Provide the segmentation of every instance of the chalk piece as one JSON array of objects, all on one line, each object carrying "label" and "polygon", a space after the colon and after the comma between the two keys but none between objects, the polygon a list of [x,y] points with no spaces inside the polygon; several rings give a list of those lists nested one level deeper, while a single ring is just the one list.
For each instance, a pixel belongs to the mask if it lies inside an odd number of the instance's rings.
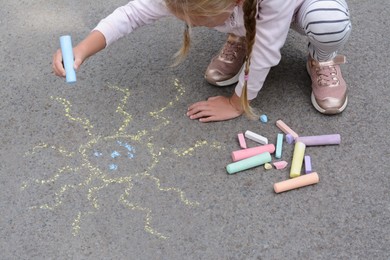
[{"label": "chalk piece", "polygon": [[296,178],[290,179],[280,182],[274,184],[274,192],[279,193],[306,186],[318,183],[319,181],[319,177],[317,173],[313,171],[313,173],[301,176]]},{"label": "chalk piece", "polygon": [[258,146],[245,149],[243,149],[235,151],[232,152],[231,155],[233,162],[234,162],[248,158],[256,155],[261,154],[265,152],[273,153],[275,151],[275,147],[274,144],[265,144],[267,145]]},{"label": "chalk piece", "polygon": [[276,148],[275,157],[279,159],[282,157],[282,152],[283,140],[283,136],[285,136],[281,133],[280,132],[277,136]]},{"label": "chalk piece", "polygon": [[273,168],[271,164],[269,163],[265,163],[264,166],[265,169],[268,170],[272,169]]},{"label": "chalk piece", "polygon": [[283,169],[289,164],[285,161],[276,161],[278,162],[274,162],[273,164],[276,169]]},{"label": "chalk piece", "polygon": [[309,136],[299,137],[295,140],[298,141],[302,142],[307,146],[311,146],[330,145],[337,145],[341,143],[341,138],[339,134],[330,134],[332,135],[327,135]]},{"label": "chalk piece", "polygon": [[304,143],[300,142],[296,142],[294,148],[293,156],[292,161],[290,172],[290,177],[293,178],[297,177],[301,175],[301,171],[304,157],[305,149],[306,147]]},{"label": "chalk piece", "polygon": [[260,116],[260,121],[264,123],[267,123],[268,122],[268,118],[267,115],[264,114]]},{"label": "chalk piece", "polygon": [[60,44],[62,53],[62,57],[66,74],[66,82],[69,83],[75,83],[76,81],[76,73],[74,67],[74,58],[72,45],[71,36],[69,35],[65,35],[60,37]]},{"label": "chalk piece", "polygon": [[279,121],[276,121],[276,126],[286,134],[291,134],[295,140],[298,136],[299,135],[295,132],[287,125],[281,120],[277,120]]},{"label": "chalk piece", "polygon": [[268,139],[265,137],[248,130],[245,133],[245,137],[249,139],[259,143],[262,144],[268,144]]},{"label": "chalk piece", "polygon": [[239,144],[242,149],[246,149],[247,147],[244,135],[243,133],[239,133],[238,136]]},{"label": "chalk piece", "polygon": [[290,134],[286,134],[286,141],[289,145],[290,144],[294,143],[294,137]]},{"label": "chalk piece", "polygon": [[235,162],[230,164],[226,166],[226,169],[229,174],[233,174],[242,171],[258,166],[262,165],[272,160],[271,156],[269,152],[267,152],[260,154],[237,162]]},{"label": "chalk piece", "polygon": [[305,173],[306,174],[311,173],[312,171],[311,157],[307,155],[305,156],[304,157]]}]

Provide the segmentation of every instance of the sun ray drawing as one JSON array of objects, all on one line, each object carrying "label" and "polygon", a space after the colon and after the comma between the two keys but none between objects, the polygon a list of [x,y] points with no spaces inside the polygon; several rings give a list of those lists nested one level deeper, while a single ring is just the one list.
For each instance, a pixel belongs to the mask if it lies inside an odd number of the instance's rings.
[{"label": "sun ray drawing", "polygon": [[[132,125],[136,123],[130,111],[125,110],[131,96],[129,89],[116,86],[108,86],[109,90],[119,93],[122,97],[114,110],[121,120],[120,124],[113,128],[109,135],[99,135],[95,127],[88,118],[80,116],[72,110],[72,102],[66,98],[51,96],[52,103],[57,103],[63,112],[63,116],[74,125],[76,131],[82,129],[87,136],[87,141],[76,145],[69,151],[62,146],[55,145],[42,142],[25,153],[25,157],[38,156],[40,152],[49,151],[56,153],[67,165],[59,168],[52,172],[46,174],[44,178],[37,178],[33,181],[21,183],[21,190],[32,189],[55,184],[62,178],[61,184],[57,186],[50,202],[32,206],[31,209],[54,210],[61,207],[68,202],[63,198],[67,195],[77,191],[83,195],[88,204],[87,208],[78,211],[69,222],[73,235],[78,235],[82,230],[82,224],[84,219],[91,215],[97,214],[102,207],[100,197],[109,186],[118,184],[121,188],[120,193],[117,199],[118,203],[128,210],[140,212],[143,216],[144,230],[152,235],[165,240],[169,236],[153,227],[153,219],[157,217],[152,208],[145,205],[134,199],[133,188],[135,179],[147,179],[158,193],[172,193],[184,206],[195,207],[199,204],[196,200],[189,199],[184,191],[178,187],[172,186],[160,180],[154,173],[160,162],[169,156],[177,158],[191,156],[196,150],[206,147],[212,149],[221,149],[221,145],[216,142],[210,142],[206,140],[199,140],[188,147],[178,147],[172,150],[156,144],[154,136],[171,123],[171,119],[166,115],[165,111],[175,106],[186,90],[176,78],[173,84],[175,91],[175,96],[166,104],[155,111],[147,113],[147,117],[157,123],[148,129],[142,129],[132,133]],[[117,161],[118,157],[123,161],[142,166],[136,167],[126,167],[130,164],[122,165]],[[77,181],[66,182],[66,177],[70,174],[77,176]],[[124,174],[112,174],[120,169]],[[143,160],[137,160],[140,156]],[[101,161],[102,157],[107,159]]]}]

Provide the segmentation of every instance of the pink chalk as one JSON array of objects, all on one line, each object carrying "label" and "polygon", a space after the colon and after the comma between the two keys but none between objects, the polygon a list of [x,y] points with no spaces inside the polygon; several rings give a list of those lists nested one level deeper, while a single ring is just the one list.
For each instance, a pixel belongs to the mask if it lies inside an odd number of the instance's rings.
[{"label": "pink chalk", "polygon": [[274,144],[268,144],[266,145],[258,146],[250,148],[234,151],[231,154],[233,162],[235,162],[241,160],[260,154],[267,152],[272,153],[275,151],[275,147]]},{"label": "pink chalk", "polygon": [[276,169],[283,169],[289,164],[285,161],[277,161],[279,162],[274,162],[273,164]]},{"label": "pink chalk", "polygon": [[239,133],[238,136],[239,143],[241,148],[246,149],[247,147],[244,135],[243,133]]},{"label": "pink chalk", "polygon": [[298,134],[292,130],[289,126],[285,124],[282,120],[278,120],[277,122],[276,120],[276,126],[286,134],[290,134],[292,135],[294,139],[298,138]]},{"label": "pink chalk", "polygon": [[341,138],[339,134],[330,134],[332,135],[327,135],[309,136],[299,137],[295,140],[303,143],[307,146],[311,146],[328,145],[337,145],[341,143]]}]

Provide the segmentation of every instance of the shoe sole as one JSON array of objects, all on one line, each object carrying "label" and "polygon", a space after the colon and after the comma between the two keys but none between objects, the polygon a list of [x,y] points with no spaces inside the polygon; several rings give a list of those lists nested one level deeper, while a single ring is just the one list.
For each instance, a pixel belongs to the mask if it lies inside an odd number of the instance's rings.
[{"label": "shoe sole", "polygon": [[[311,100],[312,104],[316,110],[323,114],[331,115],[338,114],[344,111],[347,105],[348,101],[348,97],[346,97],[344,104],[339,108],[329,109],[325,109],[319,106],[318,103],[317,103],[313,92],[311,92]],[[306,66],[307,72],[310,78],[310,68],[308,63],[306,63]]]},{"label": "shoe sole", "polygon": [[348,101],[348,97],[347,96],[344,103],[341,108],[328,109],[324,109],[317,104],[319,103],[317,103],[314,95],[312,91],[311,96],[311,101],[316,110],[323,114],[331,115],[338,114],[344,111],[347,105]]},{"label": "shoe sole", "polygon": [[213,85],[222,87],[231,85],[237,83],[239,79],[239,77],[245,65],[244,63],[241,68],[237,74],[233,77],[227,80],[223,81],[216,82],[208,81],[206,77],[205,78],[207,82]]}]

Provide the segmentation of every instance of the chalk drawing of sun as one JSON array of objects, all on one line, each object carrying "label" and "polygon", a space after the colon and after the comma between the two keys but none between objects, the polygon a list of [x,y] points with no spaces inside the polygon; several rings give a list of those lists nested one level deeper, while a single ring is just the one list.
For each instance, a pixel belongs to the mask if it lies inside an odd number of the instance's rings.
[{"label": "chalk drawing of sun", "polygon": [[[52,172],[49,178],[43,179],[36,179],[33,184],[24,182],[21,187],[23,191],[33,185],[43,186],[52,184],[68,173],[72,173],[78,177],[78,181],[60,185],[53,195],[53,202],[31,207],[37,209],[53,210],[60,207],[65,203],[63,197],[67,194],[81,189],[86,191],[85,198],[89,204],[89,209],[81,210],[75,215],[71,225],[73,235],[77,235],[81,228],[80,224],[87,215],[97,213],[101,207],[99,196],[105,188],[115,184],[121,184],[123,191],[117,200],[128,209],[142,212],[144,216],[144,231],[164,240],[169,236],[154,230],[152,220],[154,210],[132,200],[131,194],[134,182],[137,178],[148,178],[154,185],[158,192],[171,192],[177,195],[181,202],[190,207],[198,206],[198,202],[187,199],[185,192],[176,187],[170,187],[165,184],[161,183],[160,179],[153,175],[154,170],[167,153],[165,147],[157,147],[154,143],[154,134],[157,134],[172,122],[164,116],[164,112],[175,105],[185,93],[185,89],[176,78],[173,84],[175,88],[175,98],[165,106],[156,111],[150,112],[147,116],[158,122],[155,126],[149,129],[140,130],[135,133],[131,133],[131,126],[134,122],[131,114],[124,109],[129,99],[130,90],[116,86],[108,86],[111,90],[120,92],[123,96],[116,108],[116,113],[120,114],[123,119],[120,125],[107,136],[101,136],[93,133],[95,128],[87,118],[79,117],[72,112],[72,104],[69,100],[59,97],[50,98],[63,106],[64,115],[69,121],[77,123],[76,125],[81,126],[88,136],[88,141],[84,143],[75,145],[73,151],[69,151],[59,146],[41,143],[26,152],[25,157],[36,155],[43,150],[52,150],[64,158],[73,159],[71,163]],[[175,149],[168,154],[179,157],[191,156],[193,151],[201,147],[209,147],[213,149],[221,149],[221,145],[216,142],[210,143],[204,139],[196,142],[190,147]],[[114,174],[120,169],[127,174]],[[139,156],[142,160],[136,160]]]}]

